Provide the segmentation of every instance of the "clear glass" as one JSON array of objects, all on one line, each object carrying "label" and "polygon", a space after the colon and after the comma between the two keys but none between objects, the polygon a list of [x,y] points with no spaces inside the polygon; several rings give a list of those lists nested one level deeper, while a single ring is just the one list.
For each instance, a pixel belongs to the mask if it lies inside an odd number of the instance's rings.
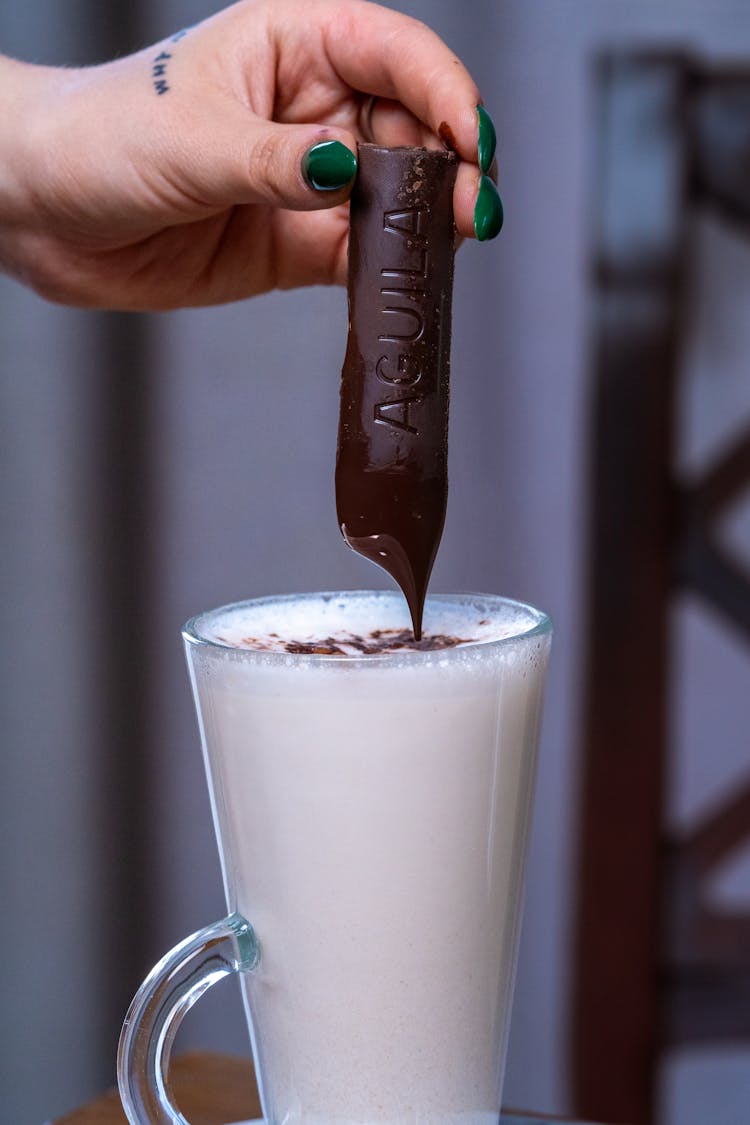
[{"label": "clear glass", "polygon": [[433,651],[401,651],[386,655],[335,655],[255,651],[221,639],[237,614],[260,612],[283,623],[314,614],[315,607],[344,605],[350,617],[365,606],[379,624],[405,625],[403,599],[391,593],[351,592],[260,600],[202,615],[189,622],[183,633],[199,722],[230,916],[183,943],[158,965],[134,999],[121,1039],[118,1080],[130,1125],[172,1125],[185,1121],[171,1104],[167,1075],[169,1047],[181,1015],[209,985],[230,971],[240,975],[265,1119],[271,1125],[489,1125],[498,1118],[520,923],[522,886],[545,672],[551,636],[550,620],[534,608],[486,594],[429,597],[424,624],[443,615],[472,627],[503,622],[506,636]]}]

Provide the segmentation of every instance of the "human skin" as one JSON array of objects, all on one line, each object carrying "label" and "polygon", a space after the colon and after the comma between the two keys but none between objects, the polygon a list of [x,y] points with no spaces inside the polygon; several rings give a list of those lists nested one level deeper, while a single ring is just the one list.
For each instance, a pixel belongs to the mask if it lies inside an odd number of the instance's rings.
[{"label": "human skin", "polygon": [[404,15],[360,0],[242,0],[192,28],[125,58],[88,68],[51,68],[0,58],[0,97],[5,108],[0,133],[0,267],[50,300],[83,307],[140,310],[214,304],[244,298],[273,289],[345,282],[349,183],[337,190],[318,191],[307,183],[301,169],[305,153],[319,141],[339,141],[355,153],[357,140],[439,147],[446,136],[461,158],[453,197],[457,234],[472,238],[480,177],[477,151],[479,90],[461,62],[430,28]]}]

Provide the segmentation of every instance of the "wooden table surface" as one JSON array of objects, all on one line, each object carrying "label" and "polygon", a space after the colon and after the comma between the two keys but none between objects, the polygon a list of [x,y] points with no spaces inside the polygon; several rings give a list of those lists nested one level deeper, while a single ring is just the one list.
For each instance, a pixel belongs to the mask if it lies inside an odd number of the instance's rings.
[{"label": "wooden table surface", "polygon": [[[261,1117],[261,1111],[252,1066],[248,1059],[205,1052],[196,1052],[175,1058],[170,1065],[170,1076],[179,1108],[191,1125],[220,1125]],[[117,1090],[112,1090],[95,1101],[54,1121],[51,1125],[127,1125]],[[554,1120],[546,1117],[544,1122]]]},{"label": "wooden table surface", "polygon": [[[252,1066],[247,1059],[204,1052],[176,1056],[171,1062],[169,1073],[178,1107],[192,1125],[226,1125],[230,1122],[261,1117],[261,1111]],[[95,1101],[55,1121],[52,1125],[127,1125],[118,1092],[112,1090]]]}]

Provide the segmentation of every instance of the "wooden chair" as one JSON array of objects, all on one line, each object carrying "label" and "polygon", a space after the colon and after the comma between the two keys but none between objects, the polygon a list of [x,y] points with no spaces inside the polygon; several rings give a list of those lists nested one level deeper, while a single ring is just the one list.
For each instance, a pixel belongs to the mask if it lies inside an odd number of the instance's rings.
[{"label": "wooden chair", "polygon": [[750,781],[681,839],[667,836],[664,811],[669,779],[667,695],[673,648],[668,617],[676,594],[687,589],[708,603],[726,624],[750,640],[750,572],[717,540],[717,521],[750,483],[750,423],[696,482],[680,481],[674,470],[675,421],[691,264],[691,221],[696,206],[712,208],[743,237],[750,237],[750,71],[708,69],[685,55],[627,53],[604,56],[596,73],[597,165],[593,254],[593,377],[588,648],[583,735],[582,806],[573,1034],[575,1109],[581,1116],[640,1125],[654,1120],[658,1059],[670,1047],[750,1038],[750,914],[723,915],[707,904],[705,882],[729,853],[750,840]]}]

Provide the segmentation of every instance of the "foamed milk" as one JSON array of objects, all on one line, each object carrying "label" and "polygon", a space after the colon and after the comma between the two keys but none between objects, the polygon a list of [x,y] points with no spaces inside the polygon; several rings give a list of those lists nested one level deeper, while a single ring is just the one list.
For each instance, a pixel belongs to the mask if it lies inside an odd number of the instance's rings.
[{"label": "foamed milk", "polygon": [[390,628],[394,636],[409,623],[402,599],[394,595],[346,595],[257,603],[201,617],[191,628],[211,644],[189,644],[229,906],[251,921],[261,945],[260,967],[242,980],[267,1121],[273,1124],[486,1125],[497,1118],[516,956],[522,875],[549,632],[542,614],[492,598],[428,600],[424,630],[472,642],[432,651],[351,657],[287,655],[286,647],[322,643],[354,651],[364,636]]}]

